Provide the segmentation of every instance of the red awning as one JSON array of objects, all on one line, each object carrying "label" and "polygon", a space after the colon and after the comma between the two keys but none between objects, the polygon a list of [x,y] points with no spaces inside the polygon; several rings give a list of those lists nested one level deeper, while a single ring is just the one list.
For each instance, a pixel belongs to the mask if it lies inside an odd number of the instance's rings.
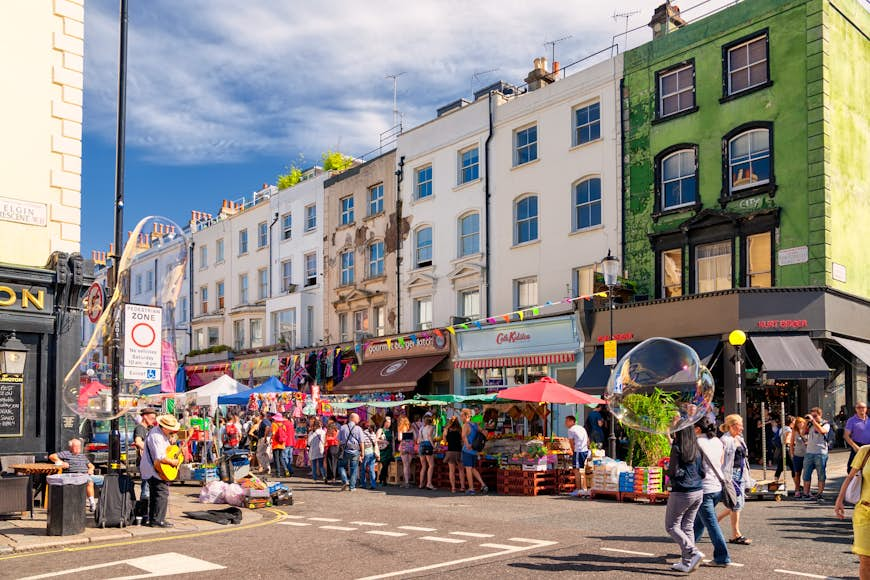
[{"label": "red awning", "polygon": [[490,358],[478,359],[458,360],[454,361],[454,368],[484,368],[528,366],[553,364],[564,363],[571,363],[575,362],[575,353],[565,352],[567,353],[561,353]]},{"label": "red awning", "polygon": [[339,394],[381,392],[403,392],[412,391],[416,388],[418,380],[442,361],[447,355],[413,357],[366,362],[361,365],[356,372],[336,386],[332,393]]}]

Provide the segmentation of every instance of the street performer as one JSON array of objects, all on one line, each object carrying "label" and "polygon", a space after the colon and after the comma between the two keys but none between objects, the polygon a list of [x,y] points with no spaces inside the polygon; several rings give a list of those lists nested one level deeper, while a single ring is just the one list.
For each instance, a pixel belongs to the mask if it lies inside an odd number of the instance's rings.
[{"label": "street performer", "polygon": [[151,527],[169,528],[174,525],[166,520],[169,495],[169,483],[163,479],[157,471],[156,465],[161,464],[177,467],[181,462],[181,458],[172,459],[167,457],[167,449],[180,427],[176,418],[171,415],[165,414],[158,417],[156,425],[149,432],[145,441],[144,457],[140,467],[142,480],[148,482],[149,490],[148,520]]}]

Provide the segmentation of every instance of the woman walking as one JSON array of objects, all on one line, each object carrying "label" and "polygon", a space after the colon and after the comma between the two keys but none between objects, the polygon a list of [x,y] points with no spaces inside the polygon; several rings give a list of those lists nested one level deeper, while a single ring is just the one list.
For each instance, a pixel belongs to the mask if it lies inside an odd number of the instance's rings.
[{"label": "woman walking", "polygon": [[257,450],[258,440],[257,433],[259,429],[261,419],[259,415],[255,415],[247,432],[249,449],[251,454],[251,469],[255,469],[259,466],[257,460]]},{"label": "woman walking", "polygon": [[315,418],[311,425],[307,440],[308,452],[312,470],[312,479],[316,482],[321,478],[326,478],[324,463],[326,431],[323,429],[321,421]]},{"label": "woman walking", "polygon": [[867,457],[870,452],[870,445],[863,445],[857,452],[851,464],[849,473],[842,485],[835,504],[835,516],[840,519],[845,519],[844,502],[845,492],[852,480],[860,473],[862,477],[861,494],[860,500],[855,506],[852,516],[854,540],[851,551],[859,556],[859,576],[861,580],[870,580],[870,485],[865,484],[870,476],[870,461],[867,461]]},{"label": "woman walking", "polygon": [[482,493],[486,494],[489,490],[485,484],[480,473],[477,468],[478,452],[473,449],[472,445],[480,428],[477,424],[471,421],[472,414],[471,410],[466,408],[461,411],[460,417],[463,425],[461,434],[462,436],[462,464],[464,468],[467,487],[466,494],[474,494],[474,484],[475,480],[480,483]]},{"label": "woman walking", "polygon": [[326,472],[324,480],[326,484],[331,484],[336,482],[338,478],[339,446],[338,433],[338,424],[331,418],[327,425],[325,439],[325,446]]},{"label": "woman walking", "polygon": [[725,539],[717,519],[715,507],[719,502],[723,493],[722,481],[731,482],[722,472],[722,468],[724,457],[724,446],[720,439],[716,437],[716,427],[704,417],[695,426],[698,447],[703,455],[705,473],[702,485],[703,498],[694,523],[694,540],[696,545],[700,540],[706,527],[714,548],[713,559],[710,566],[725,567],[731,562],[730,557]]},{"label": "woman walking", "polygon": [[376,489],[376,465],[379,454],[377,442],[377,435],[372,421],[364,422],[363,437],[362,472],[360,476],[360,480],[359,485],[364,487],[366,479],[368,483],[368,488],[372,490]]},{"label": "woman walking", "polygon": [[797,417],[794,421],[794,425],[791,433],[790,448],[790,452],[792,459],[792,473],[795,484],[795,490],[794,499],[800,499],[803,497],[802,492],[802,484],[801,480],[807,447],[807,421],[801,417]]},{"label": "woman walking", "polygon": [[421,466],[418,486],[421,490],[424,486],[428,489],[435,490],[432,482],[434,473],[434,436],[435,430],[433,417],[430,415],[425,418],[423,427],[420,429],[419,452]]},{"label": "woman walking", "polygon": [[377,437],[380,459],[380,470],[378,476],[378,481],[381,486],[386,486],[388,476],[389,466],[394,460],[394,440],[395,436],[392,429],[392,418],[388,415],[384,420],[383,426],[378,431]]},{"label": "woman walking", "polygon": [[456,470],[458,472],[460,483],[460,491],[464,492],[466,488],[466,482],[464,470],[461,465],[462,445],[462,428],[458,419],[455,415],[450,420],[447,426],[445,436],[447,446],[447,450],[445,460],[448,466],[449,474],[449,479],[452,493],[456,493]]},{"label": "woman walking", "polygon": [[695,546],[694,535],[694,522],[703,500],[703,482],[705,474],[702,454],[698,446],[695,430],[690,426],[676,432],[672,446],[668,472],[671,484],[671,490],[668,497],[665,521],[665,529],[681,549],[681,561],[674,564],[673,569],[680,572],[692,572],[698,567],[704,556]]},{"label": "woman walking", "polygon": [[415,446],[415,436],[407,416],[401,416],[398,421],[398,427],[397,431],[398,435],[400,455],[403,466],[403,488],[408,488],[411,475],[411,464]]},{"label": "woman walking", "polygon": [[748,461],[748,449],[742,437],[743,429],[743,424],[741,416],[737,414],[727,415],[720,430],[724,433],[721,438],[724,448],[724,457],[723,464],[726,476],[730,470],[737,497],[737,501],[732,509],[726,509],[718,515],[718,521],[720,522],[730,515],[731,531],[732,533],[728,543],[734,544],[747,545],[751,544],[751,540],[745,537],[740,530],[740,514],[746,502],[745,492],[750,476]]}]

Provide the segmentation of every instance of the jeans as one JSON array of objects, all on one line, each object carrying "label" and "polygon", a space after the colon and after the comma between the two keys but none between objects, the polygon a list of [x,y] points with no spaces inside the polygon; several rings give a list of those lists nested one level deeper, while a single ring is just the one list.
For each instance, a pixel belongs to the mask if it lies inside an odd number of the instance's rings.
[{"label": "jeans", "polygon": [[802,481],[805,482],[811,482],[813,470],[816,470],[818,474],[818,481],[826,481],[826,466],[828,458],[828,454],[807,453],[804,458],[803,474]]},{"label": "jeans", "polygon": [[688,564],[693,557],[698,551],[694,543],[694,526],[695,518],[703,499],[703,492],[699,490],[690,492],[679,492],[671,491],[667,503],[667,508],[665,518],[665,528],[668,533],[680,547],[683,564]]},{"label": "jeans", "polygon": [[374,453],[369,453],[364,456],[363,461],[363,475],[367,476],[369,489],[376,489],[376,476],[375,472],[376,462],[376,457]]},{"label": "jeans", "polygon": [[[359,473],[360,457],[358,451],[345,450],[344,458],[339,460],[339,475],[343,485],[347,485],[351,490],[356,488]],[[350,473],[348,478],[348,470]]]},{"label": "jeans", "polygon": [[713,493],[705,493],[694,522],[694,539],[696,543],[701,539],[704,529],[707,529],[714,548],[713,560],[717,563],[730,563],[730,557],[725,539],[718,522],[715,507],[721,499],[722,491]]},{"label": "jeans", "polygon": [[311,459],[312,477],[315,482],[324,477],[326,472],[325,467],[325,460],[322,456],[321,458],[317,458]]},{"label": "jeans", "polygon": [[148,480],[143,479],[141,482],[140,495],[140,500],[148,500],[150,496],[150,488],[148,484]]},{"label": "jeans", "polygon": [[286,457],[287,457],[287,449],[273,449],[273,455],[276,466],[276,477],[284,477],[286,472],[287,477],[288,476],[292,475],[292,470],[288,464]]},{"label": "jeans", "polygon": [[326,474],[325,479],[334,482],[338,479],[339,450],[339,446],[331,446],[326,448]]}]

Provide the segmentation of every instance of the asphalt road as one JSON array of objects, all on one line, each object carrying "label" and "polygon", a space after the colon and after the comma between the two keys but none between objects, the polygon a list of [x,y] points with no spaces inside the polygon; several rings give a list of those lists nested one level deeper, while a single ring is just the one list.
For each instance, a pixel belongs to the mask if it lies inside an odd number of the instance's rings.
[{"label": "asphalt road", "polygon": [[[518,497],[453,495],[449,493],[389,488],[387,492],[359,490],[352,493],[294,477],[296,504],[268,512],[268,523],[244,529],[229,528],[223,533],[195,536],[150,538],[106,545],[94,544],[56,552],[0,557],[0,578],[61,578],[85,575],[91,580],[127,577],[199,577],[207,575],[240,578],[425,578],[459,571],[468,578],[522,578],[581,574],[591,578],[641,578],[653,576],[684,576],[669,569],[678,554],[676,546],[663,531],[664,506],[579,499],[564,496]],[[740,578],[857,577],[857,560],[850,552],[851,524],[833,519],[832,503],[751,501],[744,512],[743,533],[754,540],[752,546],[733,546],[731,552],[735,566],[724,569],[701,566],[693,578]],[[705,538],[699,547],[711,557],[712,547]],[[192,488],[175,488],[176,492],[192,493]]]}]

